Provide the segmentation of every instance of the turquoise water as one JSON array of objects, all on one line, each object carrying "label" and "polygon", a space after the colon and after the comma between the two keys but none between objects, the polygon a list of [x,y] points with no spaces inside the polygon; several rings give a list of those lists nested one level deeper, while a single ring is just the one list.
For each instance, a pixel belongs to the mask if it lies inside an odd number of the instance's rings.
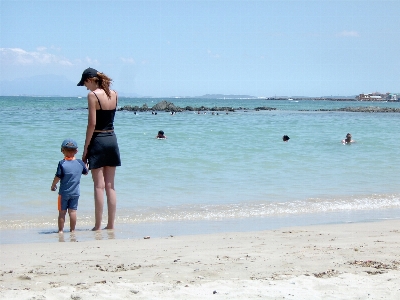
[{"label": "turquoise water", "polygon": [[[309,101],[270,101],[259,99],[228,100],[210,99],[165,99],[179,106],[226,106],[245,108],[232,113],[215,115],[184,112],[173,115],[163,112],[153,115],[149,112],[136,114],[126,111],[117,111],[115,128],[121,151],[122,167],[117,169],[116,182],[118,205],[116,238],[129,238],[145,235],[150,231],[153,235],[182,234],[236,230],[255,230],[302,224],[337,222],[359,222],[384,218],[398,218],[400,207],[399,121],[400,114],[301,111],[354,106],[400,107],[400,103]],[[83,146],[87,119],[86,98],[0,97],[1,143],[5,152],[1,161],[0,188],[0,243],[58,240],[55,234],[57,216],[56,193],[49,190],[58,162],[62,158],[60,146],[63,139],[69,137],[76,139],[79,145]],[[78,211],[78,233],[81,239],[93,238],[89,230],[93,225],[93,191],[91,175],[81,179],[81,195]],[[146,104],[150,107],[164,99],[121,98],[118,106]],[[357,142],[348,146],[339,143],[349,131]],[[261,106],[275,107],[276,111],[256,111],[252,109]],[[169,139],[155,140],[157,132],[162,129]],[[284,144],[281,138],[285,133],[292,139]]]}]

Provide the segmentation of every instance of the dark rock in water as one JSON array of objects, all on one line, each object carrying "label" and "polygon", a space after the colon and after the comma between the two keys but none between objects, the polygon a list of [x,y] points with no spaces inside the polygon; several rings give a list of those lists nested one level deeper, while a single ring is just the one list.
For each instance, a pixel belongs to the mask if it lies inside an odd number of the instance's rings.
[{"label": "dark rock in water", "polygon": [[141,111],[139,112],[144,112],[149,110],[148,106],[145,104],[141,107],[137,106],[133,106],[127,105],[120,108],[117,110],[121,111],[125,110],[126,111],[132,111],[136,112]]},{"label": "dark rock in water", "polygon": [[[203,106],[197,107],[187,106],[183,108],[176,106],[171,102],[164,100],[150,108],[144,103],[142,107],[136,106],[132,106],[128,105],[118,109],[118,110],[123,111],[123,110],[137,112],[157,111],[174,112],[193,111],[204,112],[208,111],[217,112],[219,111],[234,112],[237,110],[250,110],[242,107],[237,108],[229,107],[213,107],[211,108]],[[328,109],[306,110],[298,110],[301,111],[332,111],[355,112],[382,113],[400,113],[400,108],[380,107],[374,107],[371,106],[367,107],[349,107],[334,109]],[[276,108],[268,107],[263,106],[254,108],[255,111],[269,111],[276,110]]]},{"label": "dark rock in water", "polygon": [[174,112],[178,112],[182,111],[182,109],[174,105],[173,103],[163,100],[152,107],[152,110],[157,111],[163,111]]},{"label": "dark rock in water", "polygon": [[377,113],[400,113],[400,108],[380,107],[374,107],[370,106],[368,107],[349,107],[334,109],[328,109],[308,110],[300,110],[303,111],[334,111],[353,112],[358,112]]},{"label": "dark rock in water", "polygon": [[136,111],[140,108],[138,106],[134,106],[134,107],[129,105],[125,105],[127,106],[124,106],[120,108],[117,109],[120,111],[124,110],[129,111]]},{"label": "dark rock in water", "polygon": [[[235,110],[234,108],[230,107],[215,107],[209,108],[204,106],[198,107],[186,106],[185,108],[181,108],[177,106],[170,102],[164,100],[151,107],[150,109],[145,103],[142,107],[126,105],[118,109],[120,111],[135,111],[133,112],[139,111],[143,112],[144,111],[159,111],[172,112],[195,111],[223,111],[234,112]],[[241,109],[243,108],[238,108]]]},{"label": "dark rock in water", "polygon": [[208,110],[215,111],[227,111],[234,112],[235,110],[234,108],[230,107],[214,107]]},{"label": "dark rock in water", "polygon": [[371,106],[367,107],[349,107],[338,109],[338,111],[358,112],[366,112],[373,113],[377,112],[392,113],[398,113],[400,112],[400,108],[379,107],[374,107]]},{"label": "dark rock in water", "polygon": [[256,111],[263,110],[267,110],[271,111],[272,110],[276,110],[276,108],[268,107],[256,107],[255,109]]}]

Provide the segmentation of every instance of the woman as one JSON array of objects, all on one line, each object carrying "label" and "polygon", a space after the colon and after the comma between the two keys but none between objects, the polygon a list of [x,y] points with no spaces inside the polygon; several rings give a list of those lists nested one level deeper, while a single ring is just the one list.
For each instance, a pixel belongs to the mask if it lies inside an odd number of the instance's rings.
[{"label": "woman", "polygon": [[86,86],[90,91],[87,96],[88,102],[88,122],[85,143],[82,158],[84,162],[89,164],[89,170],[91,170],[94,186],[95,214],[95,227],[91,230],[100,230],[102,219],[104,200],[104,189],[107,197],[108,215],[108,221],[105,229],[114,229],[114,225],[116,212],[116,193],[114,187],[114,182],[116,166],[121,166],[120,154],[116,136],[114,132],[114,120],[118,98],[116,91],[110,90],[110,86],[112,79],[92,68],[88,68],[83,73],[78,86]]}]

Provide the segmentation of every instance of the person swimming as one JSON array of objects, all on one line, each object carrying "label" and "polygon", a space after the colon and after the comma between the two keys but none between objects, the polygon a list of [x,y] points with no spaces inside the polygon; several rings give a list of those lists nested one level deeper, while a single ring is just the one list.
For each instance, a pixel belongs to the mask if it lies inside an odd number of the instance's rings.
[{"label": "person swimming", "polygon": [[282,138],[282,139],[284,142],[288,142],[290,138],[288,135],[284,135]]},{"label": "person swimming", "polygon": [[158,133],[156,137],[158,139],[164,139],[168,138],[164,135],[164,131],[160,130],[159,132],[158,130]]},{"label": "person swimming", "polygon": [[349,133],[347,133],[346,138],[342,140],[343,145],[344,144],[348,144],[353,143],[356,141],[352,140],[352,135]]}]

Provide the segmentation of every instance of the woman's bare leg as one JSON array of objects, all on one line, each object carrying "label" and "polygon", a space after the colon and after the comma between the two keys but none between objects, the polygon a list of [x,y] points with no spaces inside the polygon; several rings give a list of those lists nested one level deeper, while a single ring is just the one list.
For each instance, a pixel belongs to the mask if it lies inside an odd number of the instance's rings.
[{"label": "woman's bare leg", "polygon": [[94,191],[95,213],[95,225],[93,229],[91,230],[100,230],[101,228],[102,217],[103,213],[104,197],[105,182],[103,172],[103,168],[99,168],[97,169],[93,169],[91,170],[93,182],[94,182]]},{"label": "woman's bare leg", "polygon": [[103,168],[104,180],[105,184],[105,188],[107,197],[108,215],[108,220],[107,225],[104,229],[114,229],[115,218],[116,214],[116,192],[114,186],[114,182],[116,170],[116,167],[107,166]]}]

